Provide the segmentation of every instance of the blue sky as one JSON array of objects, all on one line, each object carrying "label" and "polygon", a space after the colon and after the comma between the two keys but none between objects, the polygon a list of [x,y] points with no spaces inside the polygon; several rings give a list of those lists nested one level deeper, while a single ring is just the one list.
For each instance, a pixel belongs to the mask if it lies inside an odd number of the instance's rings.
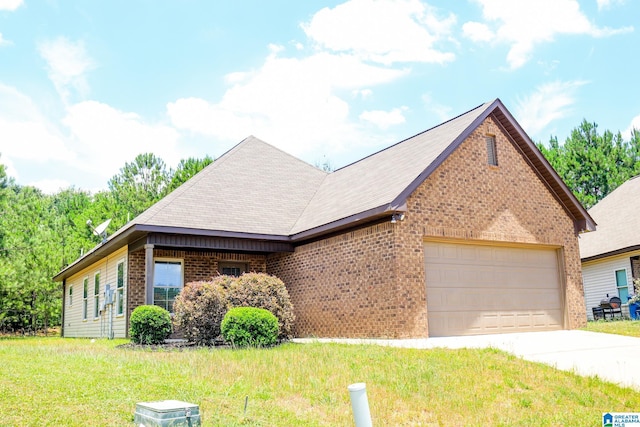
[{"label": "blue sky", "polygon": [[20,185],[35,185],[48,193],[71,186],[91,191],[105,190],[108,180],[139,153],[152,152],[174,167],[184,157],[218,156],[251,134],[312,164],[327,161],[337,168],[499,97],[533,140],[547,142],[552,134],[562,142],[583,119],[598,122],[599,128],[628,133],[632,126],[640,128],[640,21],[640,2],[629,0],[516,0],[422,1],[416,0],[286,1],[130,0],[126,1],[46,0],[0,0],[0,160]]}]

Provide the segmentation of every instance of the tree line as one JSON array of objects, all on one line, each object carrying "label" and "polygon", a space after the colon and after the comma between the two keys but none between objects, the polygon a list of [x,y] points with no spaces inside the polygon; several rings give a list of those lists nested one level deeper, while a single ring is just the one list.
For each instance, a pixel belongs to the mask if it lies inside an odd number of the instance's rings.
[{"label": "tree line", "polygon": [[625,140],[620,132],[614,133],[608,130],[599,133],[597,123],[583,120],[581,124],[572,130],[570,135],[563,144],[559,143],[557,137],[551,137],[548,146],[538,142],[537,146],[580,202],[588,209],[630,178],[640,174],[640,130],[633,129],[628,140]]},{"label": "tree line", "polygon": [[35,187],[19,185],[7,175],[5,166],[0,162],[0,332],[15,332],[30,333],[60,324],[62,291],[60,283],[53,282],[52,277],[63,268],[100,242],[100,237],[94,235],[87,223],[90,219],[95,225],[111,218],[108,232],[112,233],[183,183],[213,161],[210,157],[184,159],[173,169],[168,169],[164,161],[151,153],[139,154],[132,162],[124,164],[119,172],[108,181],[108,189],[94,194],[74,187],[64,189],[53,195],[45,194]]}]

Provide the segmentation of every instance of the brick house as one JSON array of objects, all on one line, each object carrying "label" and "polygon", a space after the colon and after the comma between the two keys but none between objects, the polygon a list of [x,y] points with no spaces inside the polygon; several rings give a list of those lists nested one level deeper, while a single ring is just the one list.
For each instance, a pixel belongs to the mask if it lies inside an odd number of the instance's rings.
[{"label": "brick house", "polygon": [[[298,336],[341,337],[418,337],[566,329],[583,326],[586,320],[577,233],[596,229],[593,221],[500,101],[495,100],[329,174],[250,136],[176,190],[54,277],[64,286],[63,336],[125,336],[130,312],[140,304],[157,304],[168,308],[184,284],[219,274],[239,274],[245,271],[266,272],[280,277],[288,287],[297,317],[293,332]],[[113,304],[100,309],[106,285],[114,292]]]}]

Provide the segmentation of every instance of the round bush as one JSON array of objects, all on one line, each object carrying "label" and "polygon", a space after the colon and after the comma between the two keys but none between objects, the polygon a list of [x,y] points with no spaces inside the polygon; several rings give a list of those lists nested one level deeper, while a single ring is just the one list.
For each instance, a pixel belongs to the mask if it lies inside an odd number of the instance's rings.
[{"label": "round bush", "polygon": [[259,347],[272,345],[276,343],[278,336],[278,320],[272,313],[264,309],[252,307],[236,307],[228,311],[222,320],[221,329],[224,340],[238,347],[255,346]]},{"label": "round bush", "polygon": [[129,333],[132,341],[137,344],[162,344],[166,338],[168,338],[172,331],[172,326],[171,317],[168,311],[160,307],[152,305],[142,305],[133,310],[130,320],[130,329]]},{"label": "round bush", "polygon": [[182,331],[186,339],[199,345],[211,345],[220,334],[220,324],[227,310],[225,284],[232,279],[227,276],[218,276],[211,281],[195,282],[188,283],[177,297],[174,303],[174,324],[177,330]]},{"label": "round bush", "polygon": [[227,282],[227,299],[229,307],[254,307],[266,309],[278,318],[279,328],[278,338],[286,339],[291,337],[293,324],[295,317],[293,311],[293,307],[287,290],[283,282],[279,278],[262,273],[246,273],[232,281]]}]

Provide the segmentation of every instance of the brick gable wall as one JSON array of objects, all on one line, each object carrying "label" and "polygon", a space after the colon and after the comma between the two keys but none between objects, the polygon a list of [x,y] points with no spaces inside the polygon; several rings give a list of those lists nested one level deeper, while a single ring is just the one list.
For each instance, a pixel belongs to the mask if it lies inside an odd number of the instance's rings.
[{"label": "brick gable wall", "polygon": [[[566,309],[566,328],[578,328],[586,323],[578,245],[573,223],[564,210],[494,120],[490,116],[408,198],[406,219],[401,222],[380,224],[297,247],[294,253],[270,255],[267,260],[267,272],[281,278],[288,287],[297,317],[294,333],[298,336],[351,337],[424,337],[428,335],[428,328],[423,248],[425,237],[552,245],[559,248],[564,266],[564,297]],[[496,135],[498,166],[487,165],[486,134]]]}]

